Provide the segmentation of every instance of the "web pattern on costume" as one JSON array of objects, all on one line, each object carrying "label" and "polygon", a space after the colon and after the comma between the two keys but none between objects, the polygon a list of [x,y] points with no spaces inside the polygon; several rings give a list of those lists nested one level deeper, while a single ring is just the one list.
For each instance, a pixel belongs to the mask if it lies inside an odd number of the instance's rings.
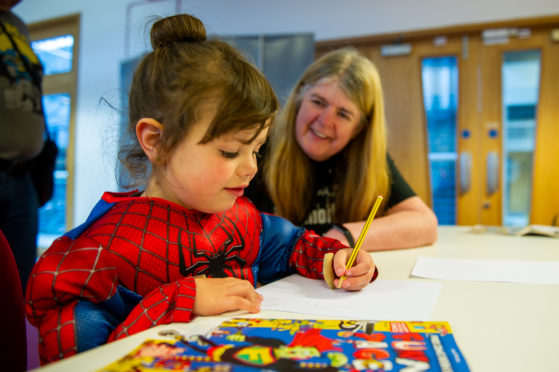
[{"label": "web pattern on costume", "polygon": [[253,282],[254,278],[248,264],[254,262],[259,248],[260,221],[259,214],[244,201],[235,204],[233,208],[225,213],[210,215],[186,210],[167,203],[159,203],[153,200],[138,199],[131,202],[121,202],[105,215],[103,219],[93,224],[83,235],[97,241],[102,245],[123,264],[118,268],[126,273],[120,280],[128,288],[141,295],[147,294],[157,286],[179,279],[187,275],[205,275],[215,277],[233,276]]}]

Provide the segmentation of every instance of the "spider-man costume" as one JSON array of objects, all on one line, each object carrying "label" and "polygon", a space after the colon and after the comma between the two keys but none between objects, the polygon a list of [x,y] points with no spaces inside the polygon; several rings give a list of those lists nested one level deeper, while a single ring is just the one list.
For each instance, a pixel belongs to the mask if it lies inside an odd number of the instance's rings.
[{"label": "spider-man costume", "polygon": [[105,193],[93,210],[85,223],[56,240],[37,262],[32,272],[26,295],[26,311],[30,322],[38,328],[40,336],[39,351],[42,363],[48,363],[161,324],[190,321],[196,293],[194,276],[223,277],[230,276],[248,280],[254,285],[258,282],[267,283],[295,272],[311,278],[322,278],[323,254],[346,247],[336,240],[324,238],[304,229],[296,227],[282,218],[260,213],[247,198],[238,198],[231,210],[217,214],[208,214],[188,209],[162,199],[138,197],[131,193]]}]

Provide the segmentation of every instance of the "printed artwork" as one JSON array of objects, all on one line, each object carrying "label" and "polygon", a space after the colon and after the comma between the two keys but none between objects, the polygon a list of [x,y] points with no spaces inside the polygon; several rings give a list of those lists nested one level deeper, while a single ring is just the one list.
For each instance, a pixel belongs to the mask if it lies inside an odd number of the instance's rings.
[{"label": "printed artwork", "polygon": [[330,371],[470,371],[454,339],[448,322],[424,321],[419,322],[401,321],[328,320],[267,319],[253,318],[236,318],[222,323],[207,335],[186,336],[172,330],[160,332],[161,339],[147,340],[124,357],[100,370],[105,372],[132,371],[313,371],[317,372]]}]

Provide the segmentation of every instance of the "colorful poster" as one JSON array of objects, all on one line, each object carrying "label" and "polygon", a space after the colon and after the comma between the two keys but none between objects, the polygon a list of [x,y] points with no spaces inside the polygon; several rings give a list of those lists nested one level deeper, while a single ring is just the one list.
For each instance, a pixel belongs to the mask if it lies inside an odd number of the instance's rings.
[{"label": "colorful poster", "polygon": [[222,323],[207,335],[184,336],[173,330],[161,331],[161,339],[148,340],[119,360],[100,370],[106,372],[129,371],[312,371],[318,372],[327,371],[469,371],[467,364],[453,337],[451,329],[447,322],[435,322],[340,320],[306,320],[284,319],[236,318]]}]

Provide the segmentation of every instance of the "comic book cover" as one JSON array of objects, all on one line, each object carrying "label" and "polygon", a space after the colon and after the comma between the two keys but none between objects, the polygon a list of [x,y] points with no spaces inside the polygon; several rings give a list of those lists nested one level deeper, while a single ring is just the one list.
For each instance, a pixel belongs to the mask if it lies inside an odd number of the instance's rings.
[{"label": "comic book cover", "polygon": [[100,370],[105,372],[134,371],[307,371],[346,371],[350,372],[365,371],[469,371],[468,366],[453,337],[451,329],[447,322],[429,321],[417,321],[310,320],[243,318],[236,318],[224,322],[206,335],[185,336],[171,330],[160,332],[161,339],[148,340],[119,360]]}]

